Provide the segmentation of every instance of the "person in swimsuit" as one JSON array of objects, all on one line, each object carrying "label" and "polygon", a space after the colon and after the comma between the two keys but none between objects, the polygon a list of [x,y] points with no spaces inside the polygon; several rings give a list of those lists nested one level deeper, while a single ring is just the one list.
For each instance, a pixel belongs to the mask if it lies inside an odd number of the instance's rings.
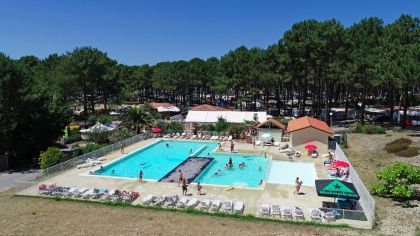
[{"label": "person in swimsuit", "polygon": [[139,182],[143,182],[143,172],[141,169],[139,172],[139,176],[138,180]]},{"label": "person in swimsuit", "polygon": [[122,142],[120,145],[120,150],[121,154],[124,154],[124,145]]},{"label": "person in swimsuit", "polygon": [[178,185],[179,187],[182,182],[183,178],[183,174],[181,170],[179,170],[179,178]]},{"label": "person in swimsuit", "polygon": [[188,186],[185,178],[183,178],[182,181],[182,194],[185,195],[186,195],[188,190],[187,187]]},{"label": "person in swimsuit", "polygon": [[200,182],[198,182],[196,187],[197,189],[198,195],[199,195],[203,194],[201,193],[202,185],[201,187]]},{"label": "person in swimsuit", "polygon": [[228,160],[229,167],[233,167],[233,162],[231,157],[229,157],[229,162]]},{"label": "person in swimsuit", "polygon": [[298,194],[300,193],[300,189],[303,182],[299,180],[299,177],[297,177],[295,181],[295,189],[294,194]]}]

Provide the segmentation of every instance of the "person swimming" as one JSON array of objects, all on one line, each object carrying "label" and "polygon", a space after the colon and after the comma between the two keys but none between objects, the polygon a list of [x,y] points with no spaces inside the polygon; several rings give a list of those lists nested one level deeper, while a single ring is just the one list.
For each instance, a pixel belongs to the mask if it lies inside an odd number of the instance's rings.
[{"label": "person swimming", "polygon": [[166,143],[166,147],[168,148],[169,147],[169,143]]},{"label": "person swimming", "polygon": [[115,174],[115,170],[113,168],[112,173],[113,174]]},{"label": "person swimming", "polygon": [[194,152],[192,151],[194,150],[190,149],[190,153]]},{"label": "person swimming", "polygon": [[262,171],[262,167],[260,166],[259,165],[258,171]]},{"label": "person swimming", "polygon": [[221,173],[221,170],[219,169],[213,174],[216,175],[217,175]]}]

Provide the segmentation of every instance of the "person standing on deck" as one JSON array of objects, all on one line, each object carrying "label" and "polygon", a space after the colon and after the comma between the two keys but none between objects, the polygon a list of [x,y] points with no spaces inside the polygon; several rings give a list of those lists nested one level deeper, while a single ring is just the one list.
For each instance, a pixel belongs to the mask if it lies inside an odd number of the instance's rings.
[{"label": "person standing on deck", "polygon": [[180,183],[181,185],[183,178],[184,180],[183,175],[183,174],[181,170],[179,170],[179,177],[178,186],[180,186]]},{"label": "person standing on deck", "polygon": [[232,139],[230,147],[231,151],[232,154],[234,151],[234,143]]},{"label": "person standing on deck", "polygon": [[124,145],[122,142],[120,145],[120,150],[121,154],[124,154]]},{"label": "person standing on deck", "polygon": [[182,181],[182,195],[186,195],[188,190],[187,188],[188,186],[185,178],[183,178]]},{"label": "person standing on deck", "polygon": [[139,176],[138,180],[139,182],[143,182],[143,172],[141,169],[139,172]]}]

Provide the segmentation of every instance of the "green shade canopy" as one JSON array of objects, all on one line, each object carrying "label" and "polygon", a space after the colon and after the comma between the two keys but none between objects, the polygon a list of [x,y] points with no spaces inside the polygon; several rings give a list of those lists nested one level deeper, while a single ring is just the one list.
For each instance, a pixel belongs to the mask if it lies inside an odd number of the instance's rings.
[{"label": "green shade canopy", "polygon": [[322,196],[338,198],[356,199],[356,200],[360,199],[360,197],[355,188],[353,184],[335,179],[329,179],[325,180],[315,180],[316,191],[317,191],[318,196]]}]

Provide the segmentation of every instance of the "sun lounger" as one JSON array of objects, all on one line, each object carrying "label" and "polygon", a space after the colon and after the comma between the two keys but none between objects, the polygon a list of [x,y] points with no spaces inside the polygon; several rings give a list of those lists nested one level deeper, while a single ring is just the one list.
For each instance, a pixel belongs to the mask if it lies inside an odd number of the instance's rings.
[{"label": "sun lounger", "polygon": [[223,204],[223,211],[228,212],[232,212],[233,210],[233,202],[231,201],[224,201]]},{"label": "sun lounger", "polygon": [[211,136],[210,140],[217,140],[218,138],[218,136]]},{"label": "sun lounger", "polygon": [[257,141],[255,142],[256,146],[261,146],[262,142],[261,141]]},{"label": "sun lounger", "polygon": [[260,206],[259,213],[262,216],[269,216],[270,214],[270,205],[268,204],[263,204]]},{"label": "sun lounger", "polygon": [[273,142],[273,146],[274,146],[278,147],[280,144],[280,142]]},{"label": "sun lounger", "polygon": [[211,202],[210,210],[216,212],[214,211],[219,211],[219,210],[221,206],[221,201],[219,200],[215,200]]},{"label": "sun lounger", "polygon": [[219,136],[218,140],[221,141],[223,141],[224,137],[225,136]]},{"label": "sun lounger", "polygon": [[76,193],[77,189],[76,187],[73,187],[64,192],[64,196],[69,197],[70,197],[74,194]]},{"label": "sun lounger", "polygon": [[153,203],[153,202],[155,198],[155,196],[153,194],[149,194],[144,197],[143,198],[141,201],[142,204],[144,205],[148,205],[152,203]]},{"label": "sun lounger", "polygon": [[94,199],[98,199],[104,194],[108,192],[108,189],[104,188],[99,189],[98,191],[94,191],[94,192],[95,193],[91,194],[91,198]]},{"label": "sun lounger", "polygon": [[130,192],[125,192],[127,193],[123,193],[121,196],[121,200],[124,202],[131,202],[132,200],[132,193]]},{"label": "sun lounger", "polygon": [[162,206],[164,204],[166,197],[167,196],[163,195],[159,197],[154,201],[153,205],[154,204],[156,206]]},{"label": "sun lounger", "polygon": [[294,216],[295,214],[295,219],[303,219],[303,220],[305,219],[303,211],[303,209],[299,207],[295,207]]},{"label": "sun lounger", "polygon": [[165,138],[170,138],[170,134],[166,134],[162,137]]},{"label": "sun lounger", "polygon": [[93,193],[94,193],[95,189],[90,189],[88,190],[82,194],[82,198],[85,199],[86,199],[90,198]]},{"label": "sun lounger", "polygon": [[82,193],[83,195],[86,191],[90,190],[86,188],[81,188],[79,189],[75,192],[73,196],[76,198],[82,197]]},{"label": "sun lounger", "polygon": [[245,206],[243,201],[236,201],[234,204],[233,211],[234,213],[241,214],[243,213],[244,209]]},{"label": "sun lounger", "polygon": [[197,138],[197,136],[195,135],[193,135],[189,138],[193,140]]},{"label": "sun lounger", "polygon": [[271,214],[274,218],[276,216],[281,217],[281,213],[280,206],[278,205],[272,205],[271,208]]},{"label": "sun lounger", "polygon": [[184,138],[185,138],[185,133],[182,133],[180,137],[181,139]]},{"label": "sun lounger", "polygon": [[199,200],[196,198],[191,198],[186,205],[186,208],[194,208],[199,204]]},{"label": "sun lounger", "polygon": [[223,136],[223,141],[228,141],[228,138],[230,137],[226,136],[224,138]]},{"label": "sun lounger", "polygon": [[106,157],[100,157],[96,159],[99,161],[105,161],[106,159]]},{"label": "sun lounger", "polygon": [[209,199],[205,199],[199,203],[199,208],[202,210],[208,210],[211,204],[211,200]]},{"label": "sun lounger", "polygon": [[308,208],[308,213],[311,220],[321,220],[321,211],[317,208]]},{"label": "sun lounger", "polygon": [[325,212],[325,213],[321,211],[321,215],[322,219],[323,219],[328,222],[333,221],[337,218],[336,217],[334,213],[335,212]]},{"label": "sun lounger", "polygon": [[181,197],[179,200],[178,202],[177,200],[176,206],[179,208],[185,208],[189,200],[189,198],[184,196],[185,197]]},{"label": "sun lounger", "polygon": [[292,212],[290,208],[291,207],[286,206],[282,206],[281,209],[281,213],[283,218],[287,218],[291,219],[293,218],[292,216]]},{"label": "sun lounger", "polygon": [[166,197],[164,203],[162,204],[166,207],[174,207],[176,204],[178,200],[178,196],[176,195],[172,196],[168,196]]},{"label": "sun lounger", "polygon": [[111,190],[110,190],[106,193],[105,193],[98,199],[103,201],[107,200],[110,200],[113,195],[115,194],[115,190],[113,189]]}]

